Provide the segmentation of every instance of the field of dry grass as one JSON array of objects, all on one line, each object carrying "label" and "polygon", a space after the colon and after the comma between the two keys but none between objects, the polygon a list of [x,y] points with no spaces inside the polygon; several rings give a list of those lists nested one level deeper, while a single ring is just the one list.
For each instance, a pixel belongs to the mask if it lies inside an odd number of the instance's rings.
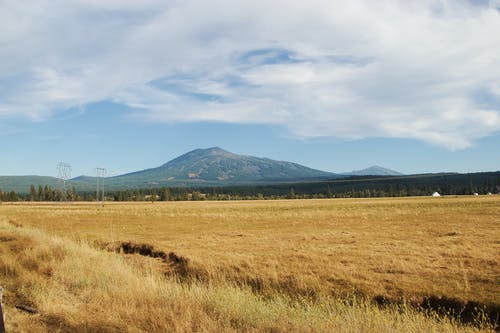
[{"label": "field of dry grass", "polygon": [[[140,330],[217,331],[245,330],[250,331],[332,331],[446,331],[475,330],[455,323],[427,317],[411,310],[400,312],[393,306],[383,310],[364,301],[377,296],[408,304],[418,304],[426,297],[434,295],[498,305],[500,277],[500,196],[482,197],[371,199],[213,202],[186,202],[106,204],[105,208],[92,204],[1,204],[0,209],[2,240],[1,284],[16,286],[19,295],[10,295],[11,299],[24,300],[53,315],[40,322],[20,312],[12,311],[37,327],[59,323],[63,331],[84,330],[83,321],[91,328],[86,331],[119,331],[121,327]],[[125,241],[151,244],[156,249],[188,260],[180,272],[174,262],[107,252],[101,249]],[[140,312],[141,322],[135,326],[126,321],[135,312]],[[351,306],[338,301],[339,297],[350,300]],[[116,311],[120,320],[111,318]],[[65,301],[55,305],[58,297]],[[26,245],[33,242],[41,246]]]}]

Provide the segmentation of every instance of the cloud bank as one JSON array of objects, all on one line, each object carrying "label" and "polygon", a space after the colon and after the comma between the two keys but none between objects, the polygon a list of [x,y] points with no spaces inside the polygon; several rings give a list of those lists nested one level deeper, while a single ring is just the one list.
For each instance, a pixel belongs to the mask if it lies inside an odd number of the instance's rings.
[{"label": "cloud bank", "polygon": [[273,124],[286,127],[293,135],[304,138],[331,137],[349,140],[374,137],[412,138],[454,149],[468,148],[475,140],[500,132],[500,15],[498,2],[418,0],[411,1],[273,1],[171,0],[119,1],[43,0],[32,3],[8,0],[0,2],[0,119],[23,117],[35,120],[49,119],[55,113],[94,102],[108,100],[134,108],[134,118],[144,121],[173,122],[220,122]]}]

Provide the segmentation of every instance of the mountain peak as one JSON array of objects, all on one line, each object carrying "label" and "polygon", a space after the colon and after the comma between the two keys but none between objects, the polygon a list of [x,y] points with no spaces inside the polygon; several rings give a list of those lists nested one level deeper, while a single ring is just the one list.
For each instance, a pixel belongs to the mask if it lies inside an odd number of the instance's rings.
[{"label": "mountain peak", "polygon": [[223,149],[219,147],[211,147],[209,148],[201,148],[190,151],[162,165],[162,167],[165,167],[187,162],[187,161],[191,161],[203,159],[211,156],[232,157],[238,156]]},{"label": "mountain peak", "polygon": [[209,155],[235,155],[219,147],[209,147],[211,148],[201,149],[194,150],[197,151],[203,152]]},{"label": "mountain peak", "polygon": [[343,175],[350,176],[396,176],[403,175],[402,173],[386,168],[376,165],[374,165],[367,168],[360,170],[356,170],[351,172],[345,173],[343,173]]},{"label": "mountain peak", "polygon": [[[268,159],[236,154],[215,146],[213,147],[192,150],[156,168],[133,173],[134,177],[144,179],[168,182],[168,184],[180,183],[184,184],[189,183],[203,184],[246,183],[267,181],[273,182],[308,179],[324,179],[334,177],[334,174],[309,168],[295,163]],[[122,175],[122,179],[128,175]]]}]

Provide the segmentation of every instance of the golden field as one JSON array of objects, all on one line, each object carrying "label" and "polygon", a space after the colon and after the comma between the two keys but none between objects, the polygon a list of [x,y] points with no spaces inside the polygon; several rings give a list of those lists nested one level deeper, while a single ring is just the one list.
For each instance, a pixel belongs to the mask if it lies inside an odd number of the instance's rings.
[{"label": "golden field", "polygon": [[[107,203],[104,207],[89,203],[63,204],[28,203],[0,205],[0,282],[4,287],[7,310],[18,323],[6,322],[13,331],[45,331],[59,327],[60,331],[131,331],[278,331],[421,332],[425,331],[448,332],[487,330],[492,326],[464,326],[454,321],[425,315],[405,306],[420,303],[424,297],[433,295],[491,304],[500,304],[500,196],[479,197],[301,200],[264,201],[119,203]],[[175,254],[188,260],[182,271],[159,260],[136,255],[125,255],[103,250],[116,242],[150,243],[157,250]],[[381,309],[368,301],[378,295],[400,304]],[[14,309],[15,302],[25,302],[39,310],[33,315]]]}]

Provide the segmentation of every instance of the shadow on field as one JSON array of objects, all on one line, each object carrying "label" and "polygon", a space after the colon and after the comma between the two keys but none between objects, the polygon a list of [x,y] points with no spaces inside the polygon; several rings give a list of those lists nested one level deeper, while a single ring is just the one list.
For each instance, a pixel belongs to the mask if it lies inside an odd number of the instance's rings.
[{"label": "shadow on field", "polygon": [[430,296],[430,297],[425,298],[420,306],[425,310],[431,310],[441,315],[457,317],[461,322],[466,323],[474,324],[481,320],[489,321],[493,325],[497,326],[497,330],[500,317],[500,304],[494,304],[486,305],[486,304],[474,301],[469,301],[465,302],[457,299],[445,297]]},{"label": "shadow on field", "polygon": [[159,258],[163,263],[168,264],[171,273],[177,274],[178,276],[185,277],[188,275],[188,265],[189,259],[178,255],[173,252],[166,253],[166,252],[159,250],[155,250],[153,245],[143,243],[121,242],[117,243],[109,243],[101,244],[101,246],[109,251],[126,254],[140,254],[138,255],[154,258]]},{"label": "shadow on field", "polygon": [[[454,318],[460,322],[465,324],[480,325],[486,323],[490,323],[497,331],[499,330],[500,308],[500,304],[486,304],[474,301],[463,301],[458,299],[442,296],[440,297],[432,295],[434,296],[425,297],[419,302],[415,302],[411,303],[412,306],[427,313],[434,313],[443,317],[450,317]],[[378,295],[373,298],[373,301],[381,307],[384,307],[398,305],[402,305],[402,301],[392,300],[384,296]]]}]

